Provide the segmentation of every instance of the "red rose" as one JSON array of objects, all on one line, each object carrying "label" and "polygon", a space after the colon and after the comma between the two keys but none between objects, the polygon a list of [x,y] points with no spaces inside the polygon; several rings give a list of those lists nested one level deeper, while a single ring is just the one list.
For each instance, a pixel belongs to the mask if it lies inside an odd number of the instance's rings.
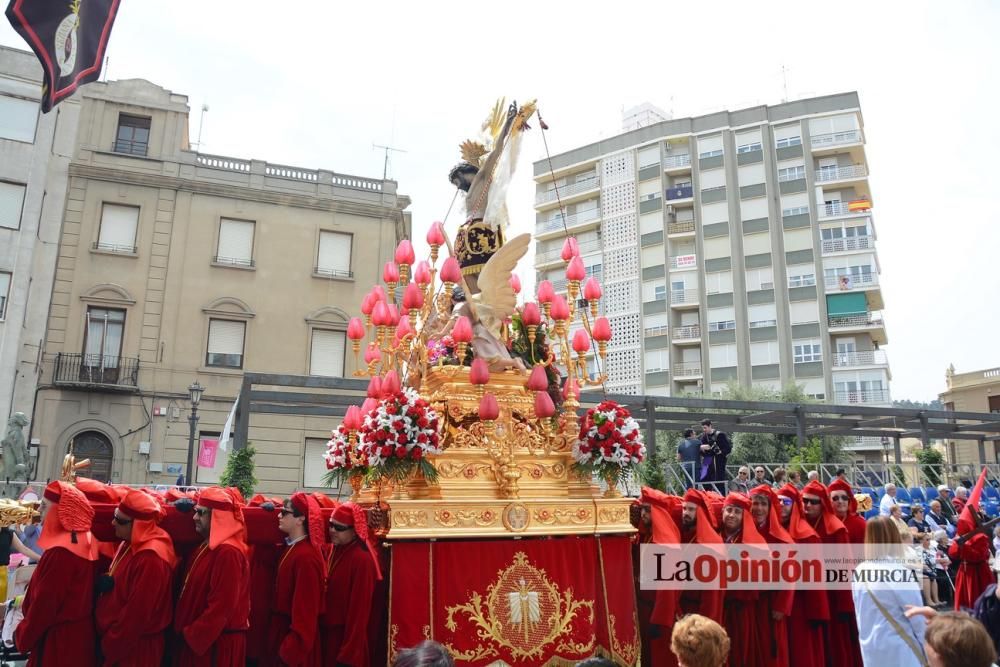
[{"label": "red rose", "polygon": [[400,444],[400,445],[404,445],[408,442],[408,438],[406,434],[405,433],[401,433],[396,437],[396,442]]},{"label": "red rose", "polygon": [[387,445],[380,448],[380,453],[382,457],[386,458],[392,455],[392,450],[390,446]]},{"label": "red rose", "polygon": [[422,429],[426,429],[428,425],[428,421],[426,417],[419,417],[416,422],[418,427]]},{"label": "red rose", "polygon": [[419,447],[415,447],[411,452],[413,460],[414,459],[421,459],[422,457],[423,450]]},{"label": "red rose", "polygon": [[406,448],[403,446],[397,446],[395,450],[395,456],[399,458],[404,458],[406,455]]}]

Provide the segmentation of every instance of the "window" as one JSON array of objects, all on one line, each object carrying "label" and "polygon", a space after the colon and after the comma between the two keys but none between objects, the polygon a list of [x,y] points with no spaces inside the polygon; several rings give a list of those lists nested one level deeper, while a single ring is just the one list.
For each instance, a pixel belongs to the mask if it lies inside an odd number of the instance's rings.
[{"label": "window", "polygon": [[737,147],[737,153],[747,153],[755,151],[762,151],[762,145],[760,141],[746,144]]},{"label": "window", "polygon": [[125,314],[125,310],[120,310],[91,307],[86,312],[86,329],[82,365],[86,367],[109,369],[117,369],[122,348]]},{"label": "window", "polygon": [[666,299],[666,285],[656,285],[654,288],[654,300],[658,301],[662,301]]},{"label": "window", "polygon": [[139,214],[139,208],[105,203],[103,206],[99,237],[95,247],[100,250],[124,253],[136,253],[136,233]]},{"label": "window", "polygon": [[773,279],[773,272],[771,267],[762,267],[764,268],[746,270],[746,287],[747,291],[767,290],[774,288]]},{"label": "window", "polygon": [[114,148],[114,152],[143,156],[147,155],[151,118],[120,114]]},{"label": "window", "polygon": [[764,341],[760,342],[750,342],[750,353],[751,365],[766,365],[779,363],[779,347],[777,341]]},{"label": "window", "polygon": [[35,135],[36,124],[39,110],[39,102],[4,95],[0,95],[0,138],[29,143],[33,143]]},{"label": "window", "polygon": [[813,265],[809,265],[804,267],[797,267],[791,266],[787,267],[788,275],[788,285],[790,288],[812,286],[816,285],[815,273],[815,269]]},{"label": "window", "polygon": [[[323,489],[327,494],[332,492],[324,482],[324,478],[327,473],[326,463],[323,457],[326,451],[327,439],[321,438],[305,438],[305,450],[303,460],[303,474],[302,483],[304,488],[314,488]],[[334,490],[338,490],[338,486],[334,486]]]},{"label": "window", "polygon": [[791,325],[819,322],[819,309],[818,302],[814,300],[808,301],[794,301],[789,304],[789,309],[790,321]]},{"label": "window", "polygon": [[749,328],[755,328],[771,327],[777,325],[775,304],[762,304],[750,305],[748,309]]},{"label": "window", "polygon": [[233,368],[243,368],[245,330],[246,326],[245,322],[215,319],[211,319],[209,325],[209,335],[206,362],[206,366]]},{"label": "window", "polygon": [[0,272],[0,321],[4,320],[6,316],[6,308],[8,301],[9,290],[11,282],[12,274],[7,272]]},{"label": "window", "polygon": [[793,360],[795,364],[802,363],[817,362],[822,360],[821,346],[818,340],[793,342]]},{"label": "window", "polygon": [[786,208],[782,210],[782,216],[785,217],[804,214],[808,214],[809,210],[809,206],[799,206],[797,207]]},{"label": "window", "polygon": [[720,308],[710,308],[708,312],[709,330],[710,332],[735,329],[735,309],[732,307],[724,307]]},{"label": "window", "polygon": [[319,248],[316,273],[324,276],[349,278],[353,276],[351,269],[352,244],[353,238],[351,234],[326,231],[320,231]]},{"label": "window", "polygon": [[801,145],[801,137],[797,135],[783,138],[776,139],[776,149],[784,148]]},{"label": "window", "polygon": [[710,345],[709,352],[710,366],[713,368],[723,368],[737,366],[737,348],[736,344],[725,344],[723,345]]},{"label": "window", "polygon": [[345,339],[345,332],[341,331],[323,330],[315,329],[312,333],[310,364],[310,375],[333,377],[344,377],[345,352],[346,348]]},{"label": "window", "polygon": [[255,222],[251,221],[238,220],[222,218],[220,222],[220,228],[218,246],[215,261],[217,263],[249,267],[255,265],[252,258],[254,239]]},{"label": "window", "polygon": [[805,167],[801,165],[793,167],[778,169],[778,178],[779,182],[785,182],[805,178]]},{"label": "window", "polygon": [[4,182],[0,182],[0,228],[19,229],[22,210],[25,193],[25,186],[17,184]]},{"label": "window", "polygon": [[665,371],[669,370],[669,353],[665,350],[645,351],[645,372],[649,373]]},{"label": "window", "polygon": [[723,155],[723,150],[719,149],[714,150],[710,150],[699,154],[699,158],[703,159],[712,157],[721,156]]},{"label": "window", "polygon": [[732,282],[732,274],[729,270],[715,273],[705,273],[706,294],[729,293],[733,291]]}]

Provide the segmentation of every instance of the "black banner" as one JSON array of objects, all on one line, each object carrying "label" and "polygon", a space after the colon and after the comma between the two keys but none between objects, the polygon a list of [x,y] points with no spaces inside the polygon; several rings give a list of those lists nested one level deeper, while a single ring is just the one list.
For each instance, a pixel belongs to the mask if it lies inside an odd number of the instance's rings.
[{"label": "black banner", "polygon": [[47,112],[62,100],[72,94],[78,86],[99,79],[105,52],[120,0],[11,0],[6,11],[6,16],[13,27],[26,41],[39,59],[44,75],[42,111]]}]

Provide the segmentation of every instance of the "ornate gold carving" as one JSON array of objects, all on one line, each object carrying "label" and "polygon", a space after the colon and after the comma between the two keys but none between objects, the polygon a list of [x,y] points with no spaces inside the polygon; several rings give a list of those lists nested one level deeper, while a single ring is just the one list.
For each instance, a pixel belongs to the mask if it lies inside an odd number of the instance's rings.
[{"label": "ornate gold carving", "polygon": [[499,515],[492,510],[488,509],[480,511],[442,509],[435,511],[434,516],[437,523],[446,527],[452,527],[461,526],[466,527],[471,526],[488,527],[496,524]]},{"label": "ornate gold carving", "polygon": [[[459,627],[454,616],[459,613],[465,614],[475,629],[477,638],[483,641],[467,653],[486,657],[498,654],[497,646],[507,649],[515,660],[541,656],[547,646],[563,638],[558,649],[574,649],[582,645],[572,642],[571,627],[577,616],[585,611],[589,613],[588,620],[594,622],[594,600],[575,600],[571,589],[562,591],[550,581],[545,571],[531,565],[525,552],[517,552],[510,566],[499,572],[496,581],[488,587],[485,599],[478,591],[473,591],[467,603],[447,607],[446,628],[454,634]],[[446,645],[451,652],[462,660],[471,660],[450,645]],[[578,654],[585,654],[590,648],[583,648]]]},{"label": "ornate gold carving", "polygon": [[428,519],[426,511],[416,510],[398,510],[392,512],[392,524],[395,525],[413,528],[426,528],[428,525]]},{"label": "ornate gold carving", "polygon": [[616,506],[614,507],[602,507],[599,509],[598,516],[599,523],[604,524],[624,523],[628,521],[629,517],[629,507]]},{"label": "ornate gold carving", "polygon": [[520,503],[511,503],[504,508],[502,512],[502,522],[506,529],[512,532],[521,532],[527,529],[530,523],[530,513],[527,507]]},{"label": "ornate gold carving", "polygon": [[549,477],[557,479],[565,479],[567,468],[566,464],[560,463],[548,464],[531,462],[520,466],[521,470],[529,477],[534,480],[539,480],[545,477]]},{"label": "ornate gold carving", "polygon": [[582,525],[593,521],[593,515],[591,510],[584,507],[578,508],[562,508],[550,509],[546,508],[536,509],[533,514],[533,519],[539,523],[546,525]]},{"label": "ornate gold carving", "polygon": [[485,463],[465,463],[448,461],[438,465],[438,472],[441,477],[448,478],[464,478],[470,480],[489,475],[492,471],[492,465]]},{"label": "ornate gold carving", "polygon": [[640,656],[640,647],[639,628],[636,616],[635,620],[633,641],[629,643],[625,643],[619,642],[616,627],[616,618],[614,614],[609,614],[610,626],[610,641],[613,658],[627,665],[634,665],[638,663]]}]

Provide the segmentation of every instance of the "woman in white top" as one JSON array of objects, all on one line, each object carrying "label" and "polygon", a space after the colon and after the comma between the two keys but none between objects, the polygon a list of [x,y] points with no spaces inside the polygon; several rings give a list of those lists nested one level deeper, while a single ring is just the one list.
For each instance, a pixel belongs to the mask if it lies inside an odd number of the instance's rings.
[{"label": "woman in white top", "polygon": [[913,545],[913,535],[907,523],[902,517],[902,506],[897,504],[891,507],[889,517],[898,530],[900,534],[902,545]]},{"label": "woman in white top", "polygon": [[[920,568],[914,569],[903,562],[905,551],[902,544],[902,532],[890,517],[874,517],[867,522],[865,536],[865,561],[856,568],[852,585],[856,616],[864,664],[882,667],[922,667],[927,663],[923,648],[926,623],[923,617],[906,618],[904,608],[909,605],[918,606],[922,604]],[[910,534],[907,526],[905,533]]]}]

